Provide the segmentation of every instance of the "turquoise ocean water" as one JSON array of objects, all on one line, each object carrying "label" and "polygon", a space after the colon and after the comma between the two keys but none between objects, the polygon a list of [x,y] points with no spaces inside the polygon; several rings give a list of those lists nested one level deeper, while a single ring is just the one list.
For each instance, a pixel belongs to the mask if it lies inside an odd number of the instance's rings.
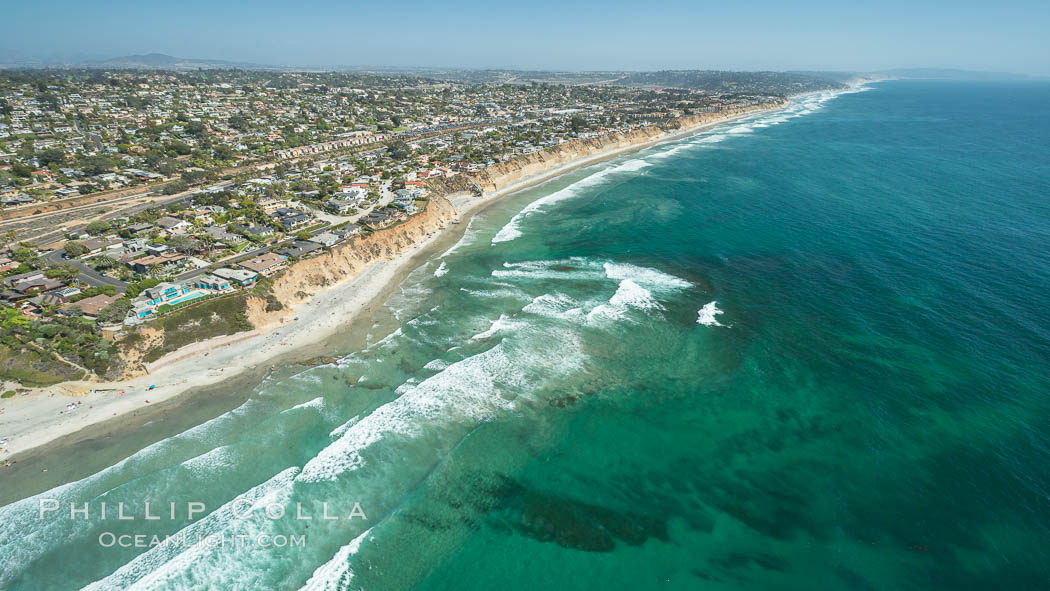
[{"label": "turquoise ocean water", "polygon": [[[579,171],[498,202],[472,221],[460,244],[415,271],[387,304],[398,330],[377,330],[366,350],[340,353],[338,364],[280,369],[253,388],[243,405],[79,481],[0,508],[0,588],[5,589],[665,589],[1049,589],[1050,573],[1050,84],[887,81],[857,92],[799,98],[784,112],[763,115]],[[106,548],[107,536],[179,534],[212,543]],[[301,547],[264,547],[258,535],[303,537]],[[69,520],[69,503],[89,503],[89,519]],[[39,519],[40,499],[53,499],[62,509]],[[190,522],[189,501],[207,508]],[[144,521],[146,500],[161,519]],[[115,519],[118,502],[135,521]]]}]

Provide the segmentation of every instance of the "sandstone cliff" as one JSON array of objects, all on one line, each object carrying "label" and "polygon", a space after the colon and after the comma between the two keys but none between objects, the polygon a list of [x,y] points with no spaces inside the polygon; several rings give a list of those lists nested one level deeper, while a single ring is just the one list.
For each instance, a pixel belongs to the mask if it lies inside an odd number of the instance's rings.
[{"label": "sandstone cliff", "polygon": [[625,133],[617,132],[598,137],[575,140],[534,153],[517,157],[509,161],[485,168],[472,176],[485,191],[495,191],[514,183],[541,173],[550,168],[568,163],[577,159],[660,140],[705,125],[751,112],[784,106],[784,101],[751,108],[744,108],[685,116],[673,119],[662,128],[654,125],[635,129]]},{"label": "sandstone cliff", "polygon": [[[457,212],[444,196],[434,196],[427,204],[423,212],[397,225],[363,237],[358,237],[335,247],[331,251],[316,257],[297,262],[289,267],[275,279],[270,291],[286,309],[306,301],[322,289],[356,276],[370,263],[391,259],[447,225]],[[264,330],[278,323],[282,317],[289,315],[286,310],[267,310],[267,300],[252,295],[247,302],[247,317],[255,328]]]}]

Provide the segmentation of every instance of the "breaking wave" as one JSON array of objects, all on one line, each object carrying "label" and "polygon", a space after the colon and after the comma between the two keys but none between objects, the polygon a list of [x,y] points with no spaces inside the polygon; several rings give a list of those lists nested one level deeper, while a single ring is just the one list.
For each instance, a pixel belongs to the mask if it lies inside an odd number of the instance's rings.
[{"label": "breaking wave", "polygon": [[698,312],[697,323],[706,326],[725,326],[719,322],[716,317],[724,313],[724,311],[717,308],[717,301],[712,301],[702,307]]}]

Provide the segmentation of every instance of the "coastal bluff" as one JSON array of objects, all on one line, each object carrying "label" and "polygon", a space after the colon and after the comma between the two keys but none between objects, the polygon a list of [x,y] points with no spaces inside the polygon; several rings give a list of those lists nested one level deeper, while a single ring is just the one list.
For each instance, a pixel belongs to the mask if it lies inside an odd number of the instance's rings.
[{"label": "coastal bluff", "polygon": [[[251,289],[176,311],[118,337],[113,344],[116,361],[102,379],[109,382],[121,382],[152,374],[156,369],[202,355],[213,342],[231,343],[265,334],[294,320],[301,306],[325,289],[342,284],[357,277],[373,263],[389,261],[419,245],[449,225],[452,220],[506,193],[516,191],[523,186],[600,159],[690,134],[702,128],[753,113],[784,107],[788,100],[782,99],[745,107],[677,117],[658,125],[648,125],[569,141],[499,163],[475,172],[428,180],[431,195],[422,212],[394,226],[352,239],[310,258],[294,260],[282,271]],[[84,382],[100,382],[97,378],[87,377]]]},{"label": "coastal bluff", "polygon": [[268,299],[252,295],[247,298],[247,318],[256,330],[266,330],[288,319],[290,309],[308,300],[323,289],[356,277],[370,264],[390,259],[423,242],[426,238],[447,226],[456,215],[455,207],[443,196],[434,196],[427,203],[422,212],[397,225],[344,243],[319,256],[296,262],[275,278],[270,292],[280,304],[282,309],[274,310]]},{"label": "coastal bluff", "polygon": [[293,320],[297,315],[297,308],[324,289],[354,279],[372,264],[387,261],[412,249],[446,226],[457,215],[454,207],[444,196],[436,195],[428,201],[420,213],[394,226],[352,239],[311,258],[295,261],[269,280],[249,290],[189,307],[137,328],[117,342],[119,361],[105,378],[110,381],[124,381],[150,374],[156,369],[203,353],[201,346],[211,339],[241,340],[266,333]]},{"label": "coastal bluff", "polygon": [[481,189],[487,192],[499,191],[513,184],[525,181],[553,168],[569,165],[576,161],[606,153],[629,149],[638,145],[654,143],[688,133],[702,127],[755,112],[781,108],[789,102],[785,99],[778,102],[762,104],[754,107],[729,109],[716,112],[688,115],[673,119],[661,126],[653,125],[640,127],[627,132],[614,132],[595,137],[577,139],[530,154],[519,156],[505,162],[490,166],[470,175]]},{"label": "coastal bluff", "polygon": [[[576,139],[469,173],[429,180],[427,184],[432,196],[423,211],[399,224],[348,241],[312,258],[294,261],[263,285],[219,302],[208,302],[140,329],[137,335],[120,343],[120,362],[107,380],[128,380],[151,372],[156,367],[199,354],[193,344],[224,336],[263,334],[292,321],[297,315],[296,309],[323,290],[353,279],[372,263],[388,261],[420,244],[462,214],[452,202],[460,203],[460,209],[470,209],[524,185],[600,158],[683,136],[705,127],[749,114],[783,107],[788,101],[782,100],[752,106],[678,117],[659,125],[642,126],[626,132],[613,132],[594,137]],[[204,309],[223,305],[222,311]]]}]

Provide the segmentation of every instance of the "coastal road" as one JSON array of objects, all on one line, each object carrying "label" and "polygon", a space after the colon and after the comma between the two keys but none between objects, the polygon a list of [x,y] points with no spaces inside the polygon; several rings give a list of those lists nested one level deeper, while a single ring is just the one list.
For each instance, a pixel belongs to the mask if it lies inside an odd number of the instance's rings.
[{"label": "coastal road", "polygon": [[127,283],[123,281],[100,274],[89,266],[79,259],[71,258],[66,258],[64,249],[59,249],[49,253],[43,257],[49,266],[54,266],[67,264],[73,267],[79,271],[78,279],[87,284],[95,287],[108,286],[114,287],[120,292],[126,291]]},{"label": "coastal road", "polygon": [[237,262],[258,256],[267,252],[276,247],[285,241],[282,241],[276,244],[263,246],[250,251],[238,254],[215,262],[206,266],[184,272],[176,276],[174,280],[179,282],[188,280],[211,271],[217,268],[228,266],[232,266]]}]

